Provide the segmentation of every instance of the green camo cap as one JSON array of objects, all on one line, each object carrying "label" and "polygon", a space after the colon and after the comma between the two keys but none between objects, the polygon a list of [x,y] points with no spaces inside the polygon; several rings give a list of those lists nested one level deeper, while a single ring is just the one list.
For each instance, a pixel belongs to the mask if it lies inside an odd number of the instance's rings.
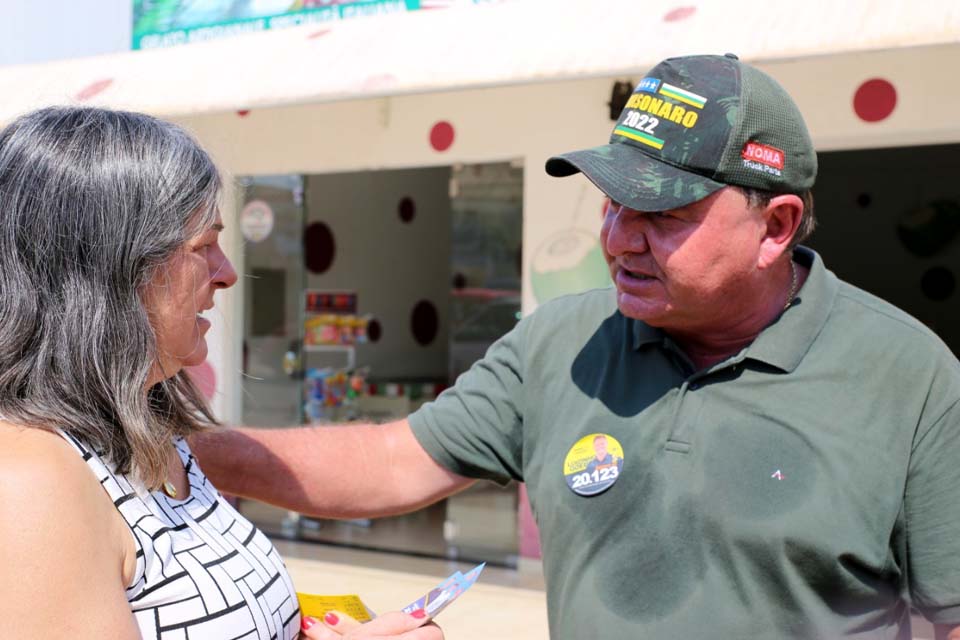
[{"label": "green camo cap", "polygon": [[783,193],[799,193],[812,187],[817,173],[817,157],[800,111],[785,90],[771,77],[728,54],[671,58],[656,65],[639,83],[623,111],[607,145],[553,156],[546,162],[546,173],[560,178],[582,172],[604,193],[624,206],[641,211],[657,211],[677,208],[699,200],[729,184]]}]

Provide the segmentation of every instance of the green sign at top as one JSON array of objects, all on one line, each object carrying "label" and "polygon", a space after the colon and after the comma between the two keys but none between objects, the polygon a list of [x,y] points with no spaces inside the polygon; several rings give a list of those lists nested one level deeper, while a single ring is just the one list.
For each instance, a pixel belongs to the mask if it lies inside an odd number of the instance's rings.
[{"label": "green sign at top", "polygon": [[320,23],[365,16],[468,4],[483,4],[494,0],[134,0],[132,49],[144,49],[171,46],[203,41],[238,34],[312,23]]}]

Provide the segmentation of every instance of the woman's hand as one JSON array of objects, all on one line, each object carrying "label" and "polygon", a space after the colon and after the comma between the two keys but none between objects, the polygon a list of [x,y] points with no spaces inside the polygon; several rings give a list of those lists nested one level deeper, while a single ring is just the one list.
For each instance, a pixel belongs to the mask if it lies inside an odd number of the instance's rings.
[{"label": "woman's hand", "polygon": [[350,616],[338,611],[330,611],[320,620],[310,617],[303,618],[301,624],[301,638],[314,640],[444,640],[443,631],[433,623],[423,624],[423,611],[419,610],[413,614],[406,614],[399,612],[390,612],[362,625]]}]

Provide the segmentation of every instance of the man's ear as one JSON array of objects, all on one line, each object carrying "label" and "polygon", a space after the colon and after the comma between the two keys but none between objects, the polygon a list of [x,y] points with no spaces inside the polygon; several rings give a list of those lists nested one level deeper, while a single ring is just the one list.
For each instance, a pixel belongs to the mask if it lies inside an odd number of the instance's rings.
[{"label": "man's ear", "polygon": [[788,248],[800,224],[804,209],[803,201],[799,196],[791,194],[784,194],[773,197],[763,210],[762,214],[766,223],[766,230],[761,242],[758,266],[763,269],[768,267],[777,261]]}]

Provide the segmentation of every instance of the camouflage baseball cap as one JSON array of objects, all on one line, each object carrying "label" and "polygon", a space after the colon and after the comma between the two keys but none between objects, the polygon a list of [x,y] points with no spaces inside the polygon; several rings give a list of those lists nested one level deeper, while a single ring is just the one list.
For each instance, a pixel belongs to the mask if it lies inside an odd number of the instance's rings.
[{"label": "camouflage baseball cap", "polygon": [[772,78],[729,54],[670,58],[657,65],[640,81],[622,112],[608,144],[551,157],[546,164],[547,173],[558,178],[583,172],[599,189],[619,203],[640,211],[657,211],[677,208],[699,200],[729,184],[784,193],[799,193],[813,186],[817,170],[816,154],[800,112],[786,91]]}]

